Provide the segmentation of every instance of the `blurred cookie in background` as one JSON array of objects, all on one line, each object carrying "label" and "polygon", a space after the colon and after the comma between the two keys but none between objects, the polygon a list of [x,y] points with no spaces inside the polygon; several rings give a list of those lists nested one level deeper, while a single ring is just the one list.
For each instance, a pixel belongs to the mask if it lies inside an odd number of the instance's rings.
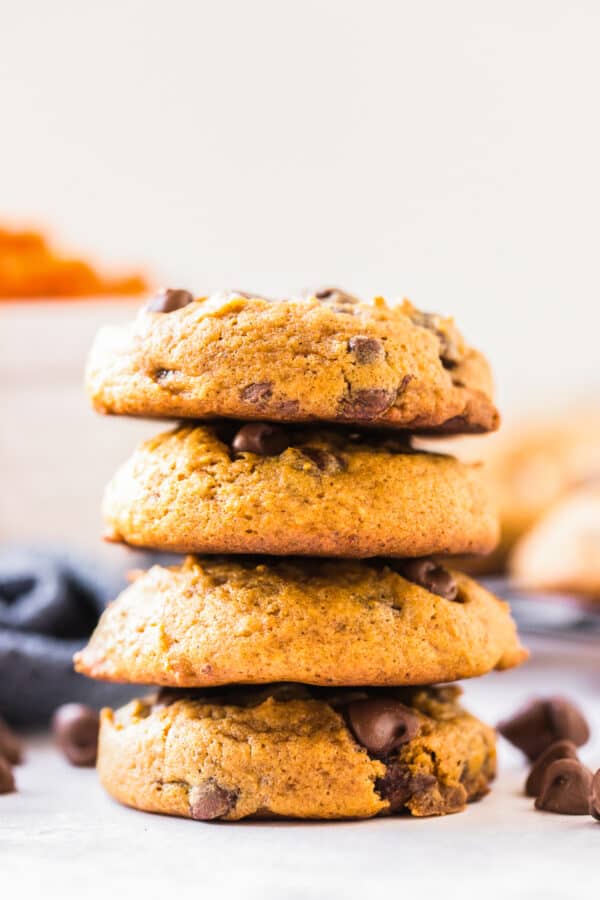
[{"label": "blurred cookie in background", "polygon": [[473,573],[497,574],[506,571],[513,548],[558,502],[582,485],[600,482],[600,411],[589,406],[577,406],[571,411],[558,411],[553,415],[534,415],[505,425],[501,433],[466,439],[461,438],[426,442],[427,447],[449,452],[466,462],[483,461],[489,482],[499,510],[501,525],[501,537],[497,548],[485,557],[464,558],[458,567]]},{"label": "blurred cookie in background", "polygon": [[517,584],[527,589],[572,594],[595,600],[600,600],[600,481],[580,488],[563,498],[522,537],[515,547],[510,559],[510,572]]},{"label": "blurred cookie in background", "polygon": [[501,521],[501,540],[496,556],[504,561],[518,540],[534,526],[558,501],[580,485],[600,479],[600,413],[596,410],[582,408],[568,413],[563,412],[545,420],[535,419],[519,422],[506,429],[501,439],[490,448],[488,471],[499,506]]}]

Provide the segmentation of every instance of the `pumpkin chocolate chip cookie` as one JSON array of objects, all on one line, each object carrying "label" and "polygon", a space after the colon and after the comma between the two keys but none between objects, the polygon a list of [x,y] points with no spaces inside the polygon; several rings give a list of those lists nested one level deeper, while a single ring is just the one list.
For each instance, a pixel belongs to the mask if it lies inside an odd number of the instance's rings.
[{"label": "pumpkin chocolate chip cookie", "polygon": [[106,490],[103,511],[108,527],[107,538],[133,545],[186,553],[255,553],[352,557],[389,556],[422,556],[431,554],[482,553],[493,549],[498,535],[497,517],[479,467],[463,464],[448,456],[412,451],[410,444],[387,432],[356,433],[259,423],[226,423],[184,426],[144,442],[118,472]]},{"label": "pumpkin chocolate chip cookie", "polygon": [[498,426],[488,363],[478,351],[468,347],[451,320],[417,310],[408,301],[390,306],[381,297],[367,304],[332,288],[304,297],[275,301],[239,292],[196,298],[185,290],[171,290],[151,300],[130,325],[101,329],[91,352],[87,368],[87,388],[96,410],[107,413],[157,417],[209,419],[220,417],[302,423],[326,421],[449,433],[490,431]]},{"label": "pumpkin chocolate chip cookie", "polygon": [[508,606],[463,574],[450,572],[428,559],[381,562],[276,559],[266,560],[242,558],[188,558],[183,565],[170,568],[155,566],[136,579],[104,613],[87,647],[76,656],[76,670],[93,678],[180,687],[198,687],[237,683],[263,683],[283,680],[322,685],[409,685],[458,680],[517,665],[527,656],[519,642]]},{"label": "pumpkin chocolate chip cookie", "polygon": [[494,731],[460,708],[455,687],[407,689],[318,691],[299,685],[271,685],[260,691],[236,687],[224,692],[162,692],[154,698],[134,701],[118,711],[103,710],[97,767],[104,787],[115,799],[138,809],[201,820],[284,817],[326,819],[360,818],[406,812],[418,817],[460,812],[468,802],[484,797],[495,772]]}]

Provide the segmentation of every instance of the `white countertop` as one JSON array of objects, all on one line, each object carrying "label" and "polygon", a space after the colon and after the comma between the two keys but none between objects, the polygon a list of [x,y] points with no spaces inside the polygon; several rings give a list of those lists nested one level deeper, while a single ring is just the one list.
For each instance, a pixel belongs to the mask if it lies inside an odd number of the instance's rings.
[{"label": "white countertop", "polygon": [[[534,812],[531,800],[520,793],[526,772],[519,754],[501,741],[501,773],[490,795],[461,814],[437,819],[395,818],[346,823],[270,823],[206,824],[144,814],[118,806],[103,793],[93,771],[70,768],[44,737],[29,743],[26,764],[16,770],[19,793],[0,797],[0,897],[21,899],[36,891],[46,898],[100,898],[138,896],[151,900],[171,891],[177,898],[309,898],[388,898],[406,896],[408,889],[420,898],[430,896],[429,888],[459,897],[564,898],[583,893],[590,898],[600,887],[600,824],[589,817],[570,817]],[[581,756],[593,768],[600,767],[600,655],[597,647],[559,647],[545,642],[522,670],[488,676],[465,686],[469,709],[494,723],[533,694],[563,693],[577,699],[591,721],[594,737]]]}]

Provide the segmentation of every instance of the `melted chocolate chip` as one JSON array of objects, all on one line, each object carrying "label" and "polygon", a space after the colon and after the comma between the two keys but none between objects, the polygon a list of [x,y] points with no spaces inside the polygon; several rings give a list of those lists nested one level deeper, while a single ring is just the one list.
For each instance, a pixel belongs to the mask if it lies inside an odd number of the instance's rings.
[{"label": "melted chocolate chip", "polygon": [[240,392],[240,399],[253,403],[263,403],[269,400],[272,395],[272,382],[263,382],[261,383],[253,383],[245,386]]},{"label": "melted chocolate chip", "polygon": [[75,766],[94,766],[96,761],[99,726],[99,716],[97,711],[85,705],[76,703],[70,703],[59,707],[55,712],[52,721],[52,728],[55,740],[67,759]]},{"label": "melted chocolate chip", "polygon": [[590,798],[590,814],[596,819],[600,821],[600,770],[598,770],[593,777]]},{"label": "melted chocolate chip", "polygon": [[551,744],[536,760],[531,769],[525,785],[525,792],[527,796],[537,797],[541,790],[543,781],[546,771],[551,764],[559,759],[578,759],[576,746],[571,740],[560,740]]},{"label": "melted chocolate chip", "polygon": [[534,700],[510,719],[500,722],[497,729],[509,741],[520,749],[533,761],[555,741],[563,739],[571,740],[576,746],[582,746],[589,738],[589,727],[581,711],[573,704],[564,698],[558,697]]},{"label": "melted chocolate chip", "polygon": [[395,761],[387,764],[386,772],[384,777],[376,781],[375,788],[382,798],[390,803],[390,812],[396,812],[402,809],[413,796],[430,789],[436,784],[437,779],[432,775],[424,774],[412,774],[406,765],[400,762]]},{"label": "melted chocolate chip", "polygon": [[12,765],[16,765],[22,761],[22,748],[21,743],[15,734],[4,721],[0,718],[0,758],[3,757]]},{"label": "melted chocolate chip", "polygon": [[320,448],[302,447],[301,450],[302,454],[309,458],[317,467],[320,471],[331,473],[339,472],[345,470],[347,466],[345,460],[340,456]]},{"label": "melted chocolate chip", "polygon": [[585,815],[589,813],[592,784],[592,774],[580,761],[573,759],[558,759],[551,763],[545,773],[539,795],[535,803],[535,809],[570,815]]},{"label": "melted chocolate chip", "polygon": [[276,456],[283,452],[290,444],[290,438],[287,432],[278,426],[265,423],[249,423],[239,429],[232,442],[232,449],[237,453],[251,452],[261,456]]},{"label": "melted chocolate chip", "polygon": [[0,794],[6,794],[14,792],[16,788],[13,773],[9,761],[4,757],[0,756]]},{"label": "melted chocolate chip", "polygon": [[383,389],[364,389],[356,391],[350,398],[342,398],[339,407],[339,418],[355,420],[370,420],[382,414],[393,405],[396,398],[396,393]]},{"label": "melted chocolate chip", "polygon": [[409,707],[393,699],[382,697],[352,702],[347,706],[346,713],[350,727],[359,743],[375,756],[385,756],[402,745],[412,740],[420,731],[420,719]]},{"label": "melted chocolate chip", "polygon": [[455,579],[447,569],[430,559],[425,558],[402,561],[398,566],[398,571],[408,580],[419,585],[432,593],[451,601],[459,600],[458,585]]},{"label": "melted chocolate chip", "polygon": [[193,819],[207,821],[221,818],[233,809],[237,798],[237,794],[220,787],[215,781],[211,780],[201,785],[193,786],[189,792],[189,807],[190,815]]},{"label": "melted chocolate chip", "polygon": [[348,348],[354,355],[358,364],[362,365],[376,362],[385,359],[385,353],[384,346],[380,340],[361,335],[358,335],[351,338],[348,343]]},{"label": "melted chocolate chip", "polygon": [[181,309],[194,302],[194,296],[189,291],[180,289],[168,289],[159,293],[147,303],[145,309],[148,311],[156,313],[169,313]]}]

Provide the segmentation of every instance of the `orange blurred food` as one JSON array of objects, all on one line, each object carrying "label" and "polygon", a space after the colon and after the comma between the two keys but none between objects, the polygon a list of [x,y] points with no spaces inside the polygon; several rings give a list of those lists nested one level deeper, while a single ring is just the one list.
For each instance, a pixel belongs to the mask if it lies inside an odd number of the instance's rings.
[{"label": "orange blurred food", "polygon": [[77,297],[99,295],[130,295],[144,292],[148,286],[145,278],[140,272],[114,277],[100,273],[88,263],[82,260],[61,255],[52,247],[41,233],[30,231],[16,231],[0,227],[0,299],[67,297]]}]

